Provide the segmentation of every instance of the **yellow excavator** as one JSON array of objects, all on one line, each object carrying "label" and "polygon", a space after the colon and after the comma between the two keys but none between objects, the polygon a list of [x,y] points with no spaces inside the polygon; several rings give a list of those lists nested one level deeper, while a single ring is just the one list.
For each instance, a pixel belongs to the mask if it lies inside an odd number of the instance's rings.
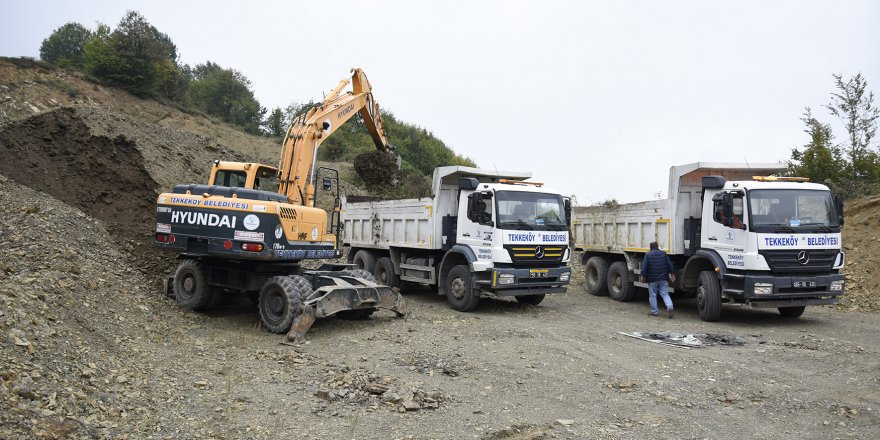
[{"label": "yellow excavator", "polygon": [[[303,259],[333,259],[341,256],[338,240],[341,234],[339,180],[337,170],[317,166],[317,151],[322,142],[349,119],[359,114],[368,129],[378,150],[389,155],[393,154],[371,86],[362,70],[354,67],[349,78],[343,79],[321,102],[293,120],[284,138],[278,167],[255,163],[214,161],[208,184],[182,184],[158,196],[155,246],[178,252],[179,264],[173,276],[169,277],[166,290],[182,305],[194,310],[208,310],[230,294],[246,293],[257,303],[262,324],[268,331],[287,334],[288,339],[300,341],[316,319],[333,315],[349,319],[365,319],[379,308],[389,309],[401,317],[405,313],[403,300],[397,292],[376,282],[372,274],[345,264],[327,263],[312,271],[299,265]],[[322,190],[334,196],[332,213],[316,207],[318,180]]]}]

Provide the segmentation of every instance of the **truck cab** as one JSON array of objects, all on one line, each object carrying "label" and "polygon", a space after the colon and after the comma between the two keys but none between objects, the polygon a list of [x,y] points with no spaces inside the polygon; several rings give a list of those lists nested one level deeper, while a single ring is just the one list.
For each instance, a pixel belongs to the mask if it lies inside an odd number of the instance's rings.
[{"label": "truck cab", "polygon": [[[719,269],[721,294],[742,302],[753,302],[762,306],[795,307],[800,313],[805,305],[835,303],[844,290],[844,275],[839,271],[844,267],[845,255],[841,250],[841,227],[843,223],[843,204],[840,196],[834,196],[826,186],[808,182],[799,178],[767,177],[755,176],[753,180],[729,181],[720,176],[707,176],[702,179],[704,192],[698,254],[703,255]],[[700,281],[695,274],[699,261],[685,267],[684,287],[700,288]]]},{"label": "truck cab", "polygon": [[542,184],[519,182],[503,179],[498,183],[481,183],[475,178],[461,178],[457,222],[456,243],[466,246],[475,254],[476,260],[472,264],[478,283],[481,287],[494,293],[511,295],[520,292],[525,293],[537,287],[544,287],[554,292],[566,290],[560,285],[569,283],[570,269],[566,264],[569,260],[568,233],[570,214],[570,201],[556,192],[544,190]]}]

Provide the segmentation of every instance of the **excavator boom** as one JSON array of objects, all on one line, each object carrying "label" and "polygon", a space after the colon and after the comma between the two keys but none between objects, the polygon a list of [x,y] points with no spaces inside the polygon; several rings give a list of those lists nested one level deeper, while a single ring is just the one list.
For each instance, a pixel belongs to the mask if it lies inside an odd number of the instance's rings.
[{"label": "excavator boom", "polygon": [[[392,154],[393,146],[389,143],[378,105],[373,97],[371,85],[363,71],[358,68],[353,68],[351,78],[344,79],[325,97],[324,101],[293,120],[282,143],[282,151],[278,168],[279,192],[288,197],[290,203],[297,205],[314,206],[315,165],[320,144],[343,124],[358,113],[371,135],[377,150]],[[350,84],[352,89],[346,93],[342,91]]]}]

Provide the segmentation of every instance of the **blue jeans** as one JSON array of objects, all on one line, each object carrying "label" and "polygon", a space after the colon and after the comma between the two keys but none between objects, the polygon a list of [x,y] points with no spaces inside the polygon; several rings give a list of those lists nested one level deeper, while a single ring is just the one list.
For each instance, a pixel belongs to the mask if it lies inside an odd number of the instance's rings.
[{"label": "blue jeans", "polygon": [[657,297],[658,291],[668,311],[674,308],[668,292],[668,281],[664,280],[659,281],[648,282],[649,294],[649,302],[651,311],[654,315],[658,313]]}]

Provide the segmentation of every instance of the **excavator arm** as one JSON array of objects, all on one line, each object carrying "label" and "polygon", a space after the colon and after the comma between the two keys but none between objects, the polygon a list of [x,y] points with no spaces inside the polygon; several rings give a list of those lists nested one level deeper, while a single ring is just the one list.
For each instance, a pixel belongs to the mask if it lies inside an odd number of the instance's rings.
[{"label": "excavator arm", "polygon": [[[343,79],[325,98],[322,103],[315,106],[292,121],[282,144],[282,151],[278,170],[279,192],[287,196],[290,203],[298,205],[314,206],[317,150],[322,142],[343,124],[356,114],[361,116],[378,150],[392,155],[393,146],[389,143],[378,105],[373,98],[371,85],[360,68],[353,68],[351,78]],[[347,92],[342,91],[351,83],[351,90]]]}]

